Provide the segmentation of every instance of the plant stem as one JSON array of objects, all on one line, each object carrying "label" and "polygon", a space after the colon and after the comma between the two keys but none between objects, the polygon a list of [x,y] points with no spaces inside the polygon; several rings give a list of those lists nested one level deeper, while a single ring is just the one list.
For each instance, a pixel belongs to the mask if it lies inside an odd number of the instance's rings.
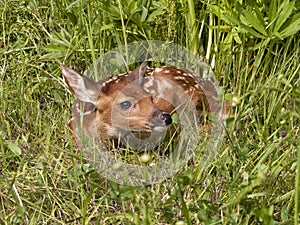
[{"label": "plant stem", "polygon": [[126,70],[129,71],[128,62],[129,58],[128,60],[128,56],[127,42],[126,27],[124,21],[123,12],[121,2],[122,1],[118,0],[119,11],[120,13],[122,28],[124,43],[126,47],[125,46],[126,56],[126,62],[125,67],[126,65]]},{"label": "plant stem", "polygon": [[297,163],[295,187],[295,200],[294,198],[295,204],[294,219],[294,223],[295,225],[299,224],[299,215],[300,211],[299,206],[300,197],[299,199],[300,185],[300,143],[298,143],[297,154]]},{"label": "plant stem", "polygon": [[188,0],[188,5],[189,11],[188,22],[189,28],[191,32],[189,33],[191,34],[189,38],[190,40],[190,42],[189,47],[192,52],[197,53],[197,45],[198,39],[196,23],[196,19],[195,8],[193,0]]}]

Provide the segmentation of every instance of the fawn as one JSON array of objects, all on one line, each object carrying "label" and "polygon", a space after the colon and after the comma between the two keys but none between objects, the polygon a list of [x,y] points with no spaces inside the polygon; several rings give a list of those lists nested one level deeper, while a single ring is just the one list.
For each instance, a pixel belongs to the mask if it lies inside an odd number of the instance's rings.
[{"label": "fawn", "polygon": [[[103,79],[97,82],[63,65],[61,67],[64,78],[70,90],[75,94],[76,98],[72,112],[72,116],[69,125],[72,131],[76,133],[81,130],[85,134],[99,141],[118,141],[119,138],[144,138],[150,135],[162,136],[172,123],[172,115],[178,106],[185,102],[190,102],[193,106],[199,117],[202,118],[204,114],[219,110],[223,105],[215,99],[217,92],[212,82],[205,80],[185,69],[173,66],[164,66],[160,68],[147,68],[147,62],[143,62],[140,66],[133,71]],[[221,115],[224,119],[227,113],[225,108],[225,113]]]}]

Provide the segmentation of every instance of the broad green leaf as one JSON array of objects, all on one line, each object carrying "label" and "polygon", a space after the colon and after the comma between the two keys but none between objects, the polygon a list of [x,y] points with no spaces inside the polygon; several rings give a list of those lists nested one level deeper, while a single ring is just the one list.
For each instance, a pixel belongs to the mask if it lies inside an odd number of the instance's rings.
[{"label": "broad green leaf", "polygon": [[64,59],[66,56],[66,52],[64,51],[55,51],[57,52],[53,52],[47,53],[45,54],[40,57],[40,60],[47,60],[60,59]]},{"label": "broad green leaf", "polygon": [[143,6],[141,6],[142,10],[141,21],[142,23],[146,21],[148,13],[148,10]]},{"label": "broad green leaf", "polygon": [[287,21],[287,25],[285,26],[284,24],[284,27],[279,33],[282,38],[286,38],[299,32],[300,28],[300,13],[294,15],[291,19]]},{"label": "broad green leaf", "polygon": [[270,5],[268,13],[269,23],[273,23],[273,22],[275,19],[277,15],[277,1],[273,0],[272,0]]},{"label": "broad green leaf", "polygon": [[134,14],[138,11],[140,11],[140,8],[138,6],[138,2],[136,1],[131,1],[128,6],[129,12],[126,13],[130,14]]},{"label": "broad green leaf", "polygon": [[62,46],[68,47],[70,46],[70,42],[67,40],[61,37],[56,38],[54,37],[50,37],[50,39],[51,43]]},{"label": "broad green leaf", "polygon": [[0,124],[0,141],[4,140],[6,136],[6,133],[4,125],[2,126],[1,122]]},{"label": "broad green leaf", "polygon": [[247,25],[243,24],[239,25],[247,32],[254,36],[254,37],[261,38],[265,38],[265,36],[259,33],[252,28]]},{"label": "broad green leaf", "polygon": [[7,146],[15,155],[20,156],[22,154],[22,150],[14,143],[9,141],[6,141],[6,144]]},{"label": "broad green leaf", "polygon": [[115,20],[119,20],[121,19],[119,10],[116,6],[112,5],[109,6],[111,7],[99,7],[101,11],[102,10],[104,12],[106,12],[107,16],[111,19]]},{"label": "broad green leaf", "polygon": [[148,18],[148,22],[154,22],[154,18],[157,16],[161,15],[165,13],[165,10],[161,8],[159,9],[158,9],[154,11],[150,14]]},{"label": "broad green leaf", "polygon": [[266,32],[266,25],[264,17],[262,14],[262,11],[257,7],[254,8],[254,9],[256,16],[256,17],[261,25]]},{"label": "broad green leaf", "polygon": [[[264,22],[262,24],[261,21],[252,14],[246,10],[244,9],[242,9],[242,11],[243,15],[241,16],[244,16],[247,22],[259,32],[265,36],[267,35],[267,31],[266,33]],[[245,26],[247,26],[246,23]]]},{"label": "broad green leaf", "polygon": [[274,30],[272,32],[274,33],[279,31],[281,27],[287,20],[290,16],[293,10],[295,3],[294,1],[290,2],[288,1],[290,0],[285,0],[280,6],[277,13],[278,15],[278,17],[275,24]]},{"label": "broad green leaf", "polygon": [[225,13],[223,17],[227,19],[223,21],[226,21],[224,22],[229,21],[226,23],[230,24],[231,24],[231,23],[235,25],[239,25],[240,24],[240,20],[236,18],[235,17],[230,15],[226,13]]},{"label": "broad green leaf", "polygon": [[66,14],[69,19],[73,24],[75,27],[77,24],[78,20],[75,14],[70,12],[67,12]]}]

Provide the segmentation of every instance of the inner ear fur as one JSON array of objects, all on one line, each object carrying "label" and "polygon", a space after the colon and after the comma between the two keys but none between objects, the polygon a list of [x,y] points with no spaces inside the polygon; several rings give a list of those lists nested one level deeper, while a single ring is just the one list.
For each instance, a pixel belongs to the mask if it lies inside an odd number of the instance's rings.
[{"label": "inner ear fur", "polygon": [[126,79],[127,82],[132,82],[134,81],[138,83],[138,85],[142,86],[144,81],[144,78],[148,63],[147,61],[144,61],[141,65],[130,73]]}]

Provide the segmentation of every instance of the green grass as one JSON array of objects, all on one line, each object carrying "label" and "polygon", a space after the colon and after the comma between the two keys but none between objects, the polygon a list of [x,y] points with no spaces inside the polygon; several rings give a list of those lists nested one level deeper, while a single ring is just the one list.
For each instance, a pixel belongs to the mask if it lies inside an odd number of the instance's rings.
[{"label": "green grass", "polygon": [[[270,6],[265,0],[258,3],[254,1],[234,3],[223,1],[202,3],[197,1],[114,1],[69,1],[65,0],[35,1],[11,1],[5,0],[0,2],[0,161],[0,224],[293,224],[299,224],[300,162],[299,122],[300,118],[300,72],[299,4],[294,1],[274,1]],[[228,123],[226,135],[215,160],[204,170],[198,157],[194,158],[172,178],[158,184],[141,187],[121,186],[105,179],[95,172],[87,162],[83,160],[80,152],[72,143],[67,123],[74,98],[64,85],[59,67],[62,63],[71,65],[79,71],[84,71],[98,56],[119,45],[145,39],[164,40],[185,46],[203,56],[212,65],[217,79],[224,88],[227,98],[238,97],[240,103],[233,109],[233,117]],[[288,133],[284,138],[279,134],[283,129]],[[246,11],[256,12],[251,17]]]}]

